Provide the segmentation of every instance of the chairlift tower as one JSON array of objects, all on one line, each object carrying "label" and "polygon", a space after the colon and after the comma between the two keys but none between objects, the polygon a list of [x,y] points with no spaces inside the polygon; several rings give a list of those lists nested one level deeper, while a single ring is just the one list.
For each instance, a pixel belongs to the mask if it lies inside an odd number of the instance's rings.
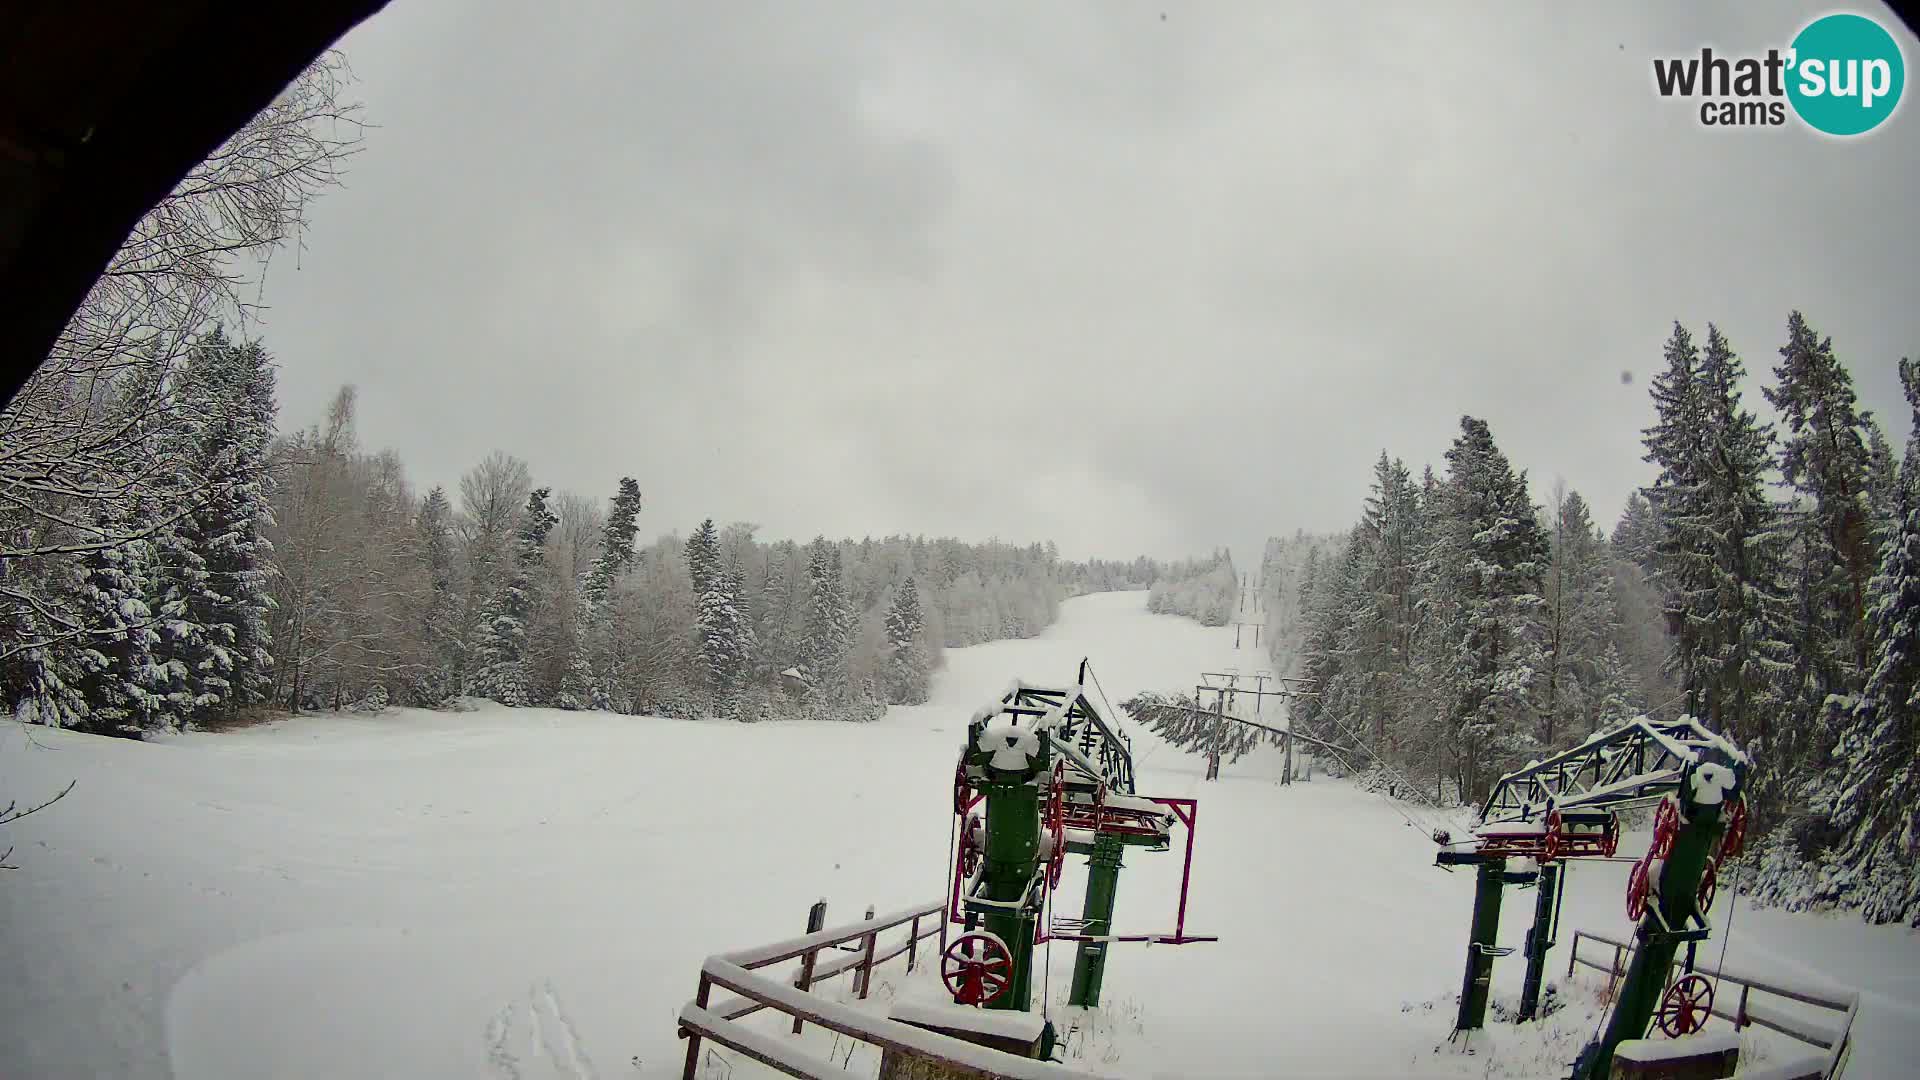
[{"label": "chairlift tower", "polygon": [[[1104,717],[1088,695],[1089,666],[1082,660],[1077,684],[1057,689],[1013,681],[998,701],[974,714],[956,771],[954,809],[959,819],[948,918],[966,931],[943,946],[942,974],[957,1003],[995,1009],[1030,1010],[1034,948],[1055,939],[1078,942],[1069,1003],[1097,1006],[1109,947],[1117,942],[1195,943],[1218,938],[1186,934],[1184,922],[1197,812],[1196,800],[1135,796],[1131,740]],[[1124,849],[1169,850],[1175,824],[1186,827],[1186,845],[1179,904],[1172,933],[1115,935],[1111,927]],[[1088,855],[1089,877],[1081,919],[1052,917],[1049,896],[1060,883],[1068,853]]]},{"label": "chairlift tower", "polygon": [[[1746,813],[1743,786],[1751,761],[1733,745],[1694,720],[1654,721],[1643,716],[1590,738],[1580,746],[1501,777],[1488,795],[1469,850],[1455,850],[1443,834],[1435,865],[1477,867],[1476,896],[1455,1035],[1483,1027],[1494,958],[1512,952],[1496,944],[1502,886],[1535,881],[1539,889],[1534,922],[1526,938],[1527,971],[1519,1019],[1530,1020],[1536,1013],[1545,960],[1557,921],[1556,885],[1568,859],[1612,856],[1617,848],[1620,810],[1651,805],[1657,807],[1654,842],[1629,876],[1626,907],[1636,926],[1636,947],[1603,1034],[1584,1049],[1574,1068],[1574,1080],[1606,1080],[1619,1042],[1644,1037],[1656,1016],[1670,1036],[1697,1030],[1711,1004],[1711,986],[1691,972],[1695,946],[1711,934],[1707,921],[1720,861],[1738,855],[1743,847]],[[1687,945],[1686,978],[1667,986],[1681,944]],[[1533,859],[1538,869],[1509,871],[1508,858]]]}]

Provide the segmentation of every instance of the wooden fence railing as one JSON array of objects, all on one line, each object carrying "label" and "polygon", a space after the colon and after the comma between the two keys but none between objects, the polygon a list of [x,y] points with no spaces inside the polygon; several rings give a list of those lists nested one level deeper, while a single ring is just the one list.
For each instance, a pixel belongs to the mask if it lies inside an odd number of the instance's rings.
[{"label": "wooden fence railing", "polygon": [[[788,941],[707,958],[702,967],[695,997],[680,1011],[679,1034],[688,1040],[683,1080],[696,1080],[702,1039],[710,1040],[791,1076],[809,1080],[845,1080],[846,1070],[777,1035],[742,1024],[739,1020],[765,1008],[793,1017],[793,1034],[807,1021],[862,1042],[915,1054],[1012,1080],[1096,1080],[1095,1075],[967,1043],[813,995],[810,988],[852,970],[859,998],[867,998],[874,968],[904,954],[911,972],[919,959],[919,942],[942,932],[945,907],[943,900],[887,914],[832,928],[825,928]],[[763,969],[798,959],[798,973],[790,978],[770,977]],[[738,996],[721,1003],[709,1002],[714,985]],[[902,926],[908,928],[898,941],[883,944],[879,938]]]},{"label": "wooden fence railing", "polygon": [[[1753,1023],[1825,1051],[1825,1060],[1818,1075],[1833,1080],[1840,1075],[1851,1052],[1850,1033],[1859,1008],[1860,995],[1854,991],[1789,987],[1774,979],[1760,979],[1728,968],[1696,963],[1694,971],[1741,988],[1737,1003],[1730,1011],[1717,994],[1710,1013],[1730,1022],[1738,1029]],[[1592,932],[1575,930],[1569,952],[1568,977],[1572,976],[1576,964],[1608,972],[1610,985],[1625,974],[1633,945]],[[1832,1024],[1792,1012],[1763,997],[1755,999],[1755,993],[1781,998],[1838,1014]],[[1580,956],[1579,945],[1584,940],[1611,947],[1612,957],[1603,961]]]}]

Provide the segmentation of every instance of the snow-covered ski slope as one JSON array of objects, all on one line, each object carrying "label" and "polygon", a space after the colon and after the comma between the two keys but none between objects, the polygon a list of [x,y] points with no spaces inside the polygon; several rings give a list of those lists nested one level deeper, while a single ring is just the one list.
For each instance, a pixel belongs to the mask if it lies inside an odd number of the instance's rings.
[{"label": "snow-covered ski slope", "polygon": [[[679,1075],[673,1020],[705,955],[797,934],[812,900],[826,895],[833,923],[942,894],[953,763],[966,717],[1014,677],[1067,683],[1084,654],[1115,703],[1136,691],[1190,688],[1200,671],[1262,665],[1231,633],[1145,612],[1143,592],[1077,598],[1042,638],[951,651],[930,705],[897,708],[876,725],[695,723],[535,710],[308,717],[235,734],[186,736],[148,745],[8,727],[0,751],[0,794],[34,802],[77,778],[69,799],[6,830],[20,869],[0,874],[0,1075],[9,1078],[602,1078]],[[1469,1055],[1446,1043],[1463,955],[1473,881],[1432,868],[1432,845],[1396,804],[1333,781],[1277,786],[1278,756],[1249,757],[1203,784],[1201,763],[1136,732],[1143,793],[1201,797],[1189,931],[1222,935],[1220,944],[1119,947],[1107,972],[1105,1015],[1080,1019],[1074,1047],[1086,1063],[1144,1076],[1559,1076],[1595,1022],[1587,996],[1528,1033],[1496,1024]],[[1851,1077],[1903,1077],[1920,1054],[1920,941],[1906,931],[1740,906],[1728,962],[1805,979],[1822,973],[1866,991]],[[1115,924],[1119,932],[1171,930],[1178,852],[1129,854]],[[1560,982],[1572,927],[1624,934],[1623,865],[1582,865],[1573,872],[1552,978]],[[1533,904],[1531,892],[1508,891],[1502,944],[1519,945]],[[1519,954],[1498,963],[1496,998],[1518,998]],[[902,980],[896,968],[876,993],[926,994],[927,979]],[[1057,1003],[1072,963],[1064,943],[1051,959]],[[1070,865],[1059,908],[1077,910],[1079,869]],[[761,1075],[739,1061],[714,1075]]]}]

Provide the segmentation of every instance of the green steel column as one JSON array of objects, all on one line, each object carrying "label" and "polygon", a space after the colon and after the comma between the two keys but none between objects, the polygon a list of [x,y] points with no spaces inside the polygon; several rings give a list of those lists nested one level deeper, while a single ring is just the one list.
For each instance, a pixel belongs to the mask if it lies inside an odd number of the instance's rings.
[{"label": "green steel column", "polygon": [[[1690,928],[1690,918],[1698,913],[1697,891],[1707,864],[1717,850],[1726,825],[1721,810],[1742,796],[1736,786],[1726,791],[1722,802],[1703,805],[1690,800],[1696,770],[1710,766],[1733,768],[1730,761],[1711,759],[1683,772],[1679,794],[1681,821],[1645,913],[1636,932],[1636,945],[1604,1035],[1582,1055],[1582,1080],[1605,1080],[1610,1074],[1614,1052],[1621,1041],[1644,1038],[1666,988],[1667,980],[1681,941],[1673,933]],[[1744,766],[1732,770],[1743,782]]]},{"label": "green steel column", "polygon": [[1528,932],[1525,943],[1527,966],[1518,1018],[1522,1022],[1534,1019],[1538,1007],[1547,952],[1553,944],[1551,937],[1553,916],[1560,866],[1552,861],[1541,864],[1537,884],[1536,909],[1533,925]]},{"label": "green steel column", "polygon": [[1477,1029],[1484,1026],[1497,935],[1506,861],[1504,857],[1490,857],[1479,863],[1471,934],[1456,1026],[1456,1031]]},{"label": "green steel column", "polygon": [[[1015,901],[1023,898],[1036,866],[1040,839],[1039,825],[1041,789],[1028,781],[1010,783],[991,781],[984,786],[986,797],[983,898],[998,901]],[[1013,957],[1013,982],[1007,994],[988,1004],[987,1008],[1023,1011],[1029,1009],[1032,952],[1035,929],[1032,912],[1023,908],[1013,911],[993,910],[982,917],[983,928],[1003,939]]]},{"label": "green steel column", "polygon": [[[1121,869],[1124,846],[1119,836],[1098,834],[1090,857],[1087,889],[1083,910],[1083,933],[1093,936],[1110,935],[1119,873]],[[1084,941],[1078,945],[1071,985],[1069,1005],[1093,1007],[1098,1005],[1107,951],[1110,942]]]},{"label": "green steel column", "polygon": [[1695,895],[1709,855],[1719,840],[1721,829],[1716,811],[1711,820],[1698,820],[1680,827],[1658,883],[1658,896],[1650,899],[1648,916],[1644,917],[1636,933],[1637,944],[1589,1075],[1599,1079],[1608,1076],[1614,1051],[1621,1041],[1644,1038],[1662,997],[1680,943],[1662,930],[1652,912],[1656,904],[1672,930],[1682,930],[1696,907]]}]

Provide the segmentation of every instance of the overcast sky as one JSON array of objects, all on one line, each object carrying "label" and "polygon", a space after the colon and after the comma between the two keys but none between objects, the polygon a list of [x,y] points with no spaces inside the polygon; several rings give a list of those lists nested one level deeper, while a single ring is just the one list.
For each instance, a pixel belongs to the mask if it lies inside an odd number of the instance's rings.
[{"label": "overcast sky", "polygon": [[448,484],[495,447],[527,458],[539,483],[605,496],[629,473],[646,493],[643,536],[686,530],[704,517],[760,522],[765,537],[918,533],[1056,541],[1069,557],[1172,556],[1352,523],[1378,451],[1438,465],[1463,412],[1483,417],[1544,502],[1556,477],[1587,496],[1610,524],[1628,491],[1651,478],[1637,439],[1652,417],[1645,387],[1673,321],[1720,324],[1756,375],[1775,364],[1790,308],[1832,337],[1868,404],[1905,434],[1894,361],[1920,352],[1915,192],[1920,124],[1911,101],[1874,135],[1840,143],[1798,127],[1706,130],[1692,107],[1653,94],[1651,57],[1781,46],[1824,4],[1546,5],[1048,2],[495,2],[396,0],[343,42],[373,123],[346,187],[317,204],[302,256],[273,264],[263,335],[282,365],[283,428],[313,423],[339,383],[358,384],[362,440],[399,450],[418,485]]}]

